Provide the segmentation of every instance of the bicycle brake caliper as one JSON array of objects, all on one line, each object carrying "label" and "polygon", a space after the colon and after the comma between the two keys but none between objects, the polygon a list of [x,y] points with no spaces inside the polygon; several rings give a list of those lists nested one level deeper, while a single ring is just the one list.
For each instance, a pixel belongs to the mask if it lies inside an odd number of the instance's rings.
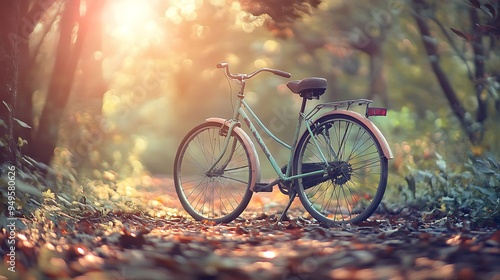
[{"label": "bicycle brake caliper", "polygon": [[224,137],[227,136],[228,130],[228,126],[224,124],[225,125],[222,125],[219,131],[219,135]]},{"label": "bicycle brake caliper", "polygon": [[242,125],[238,122],[233,120],[234,119],[229,119],[224,122],[224,123],[221,127],[219,131],[219,135],[224,137],[227,136],[229,129],[233,123],[235,123],[234,126],[240,126]]}]

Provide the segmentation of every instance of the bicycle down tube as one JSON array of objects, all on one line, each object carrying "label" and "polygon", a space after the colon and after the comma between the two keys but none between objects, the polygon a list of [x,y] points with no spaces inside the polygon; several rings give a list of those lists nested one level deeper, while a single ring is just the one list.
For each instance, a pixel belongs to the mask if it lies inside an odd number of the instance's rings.
[{"label": "bicycle down tube", "polygon": [[[306,122],[307,130],[311,135],[313,135],[312,131],[303,114],[304,113],[300,113],[295,132],[292,146],[288,145],[276,136],[266,127],[247,103],[243,100],[239,98],[237,106],[238,109],[232,119],[228,120],[230,123],[227,132],[229,136],[235,126],[239,125],[239,116],[241,116],[270,163],[276,173],[281,179],[286,181],[324,173],[324,170],[319,170],[301,174],[290,176],[291,169],[293,158],[293,152],[291,152],[288,162],[288,166],[284,175],[280,167],[251,120],[246,111],[255,119],[258,125],[262,128],[265,133],[278,143],[291,151],[294,149],[298,141],[300,134],[300,130],[302,122]],[[207,173],[212,173],[217,171],[213,170],[223,157],[226,152],[229,145],[229,137],[227,137],[224,143],[221,153]],[[313,138],[314,142],[319,151],[323,161],[327,164],[327,160],[322,153],[314,136]],[[230,151],[230,153],[226,162],[223,166],[222,169],[227,165],[234,153],[234,144]]]}]

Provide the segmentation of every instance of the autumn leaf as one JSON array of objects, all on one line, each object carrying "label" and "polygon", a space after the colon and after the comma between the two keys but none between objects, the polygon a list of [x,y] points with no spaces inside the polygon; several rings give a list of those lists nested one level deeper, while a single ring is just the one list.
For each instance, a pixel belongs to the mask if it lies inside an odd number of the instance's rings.
[{"label": "autumn leaf", "polygon": [[26,128],[31,128],[31,126],[30,126],[26,123],[16,118],[13,118],[13,120],[17,122],[21,127]]},{"label": "autumn leaf", "polygon": [[489,11],[489,15],[493,18],[496,18],[496,11],[494,7],[489,3],[488,3],[486,4],[485,5],[485,6],[488,10]]},{"label": "autumn leaf", "polygon": [[476,28],[478,32],[485,34],[489,34],[488,33],[497,31],[499,29],[495,26],[489,25],[476,24]]},{"label": "autumn leaf", "polygon": [[477,0],[469,0],[470,4],[474,7],[476,8],[480,8],[481,6],[480,2]]},{"label": "autumn leaf", "polygon": [[468,41],[471,41],[472,40],[472,36],[468,34],[466,34],[461,31],[454,28],[450,28],[451,32],[452,31],[460,37]]}]

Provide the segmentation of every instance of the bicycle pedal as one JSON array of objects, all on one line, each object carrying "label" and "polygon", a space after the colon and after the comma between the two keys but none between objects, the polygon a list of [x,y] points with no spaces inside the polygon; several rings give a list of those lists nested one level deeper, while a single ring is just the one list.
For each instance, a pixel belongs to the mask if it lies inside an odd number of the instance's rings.
[{"label": "bicycle pedal", "polygon": [[253,190],[255,192],[272,192],[273,190],[274,185],[270,185],[269,183],[256,183]]}]

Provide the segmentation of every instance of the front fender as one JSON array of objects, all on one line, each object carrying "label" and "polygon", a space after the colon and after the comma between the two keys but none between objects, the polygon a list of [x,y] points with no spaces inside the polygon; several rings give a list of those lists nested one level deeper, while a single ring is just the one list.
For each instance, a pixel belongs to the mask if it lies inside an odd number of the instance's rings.
[{"label": "front fender", "polygon": [[[255,184],[260,183],[261,176],[260,169],[260,163],[255,146],[246,132],[239,126],[235,126],[233,130],[238,136],[242,139],[243,143],[247,148],[249,155],[250,162],[252,167],[251,169],[251,173],[250,190],[254,191],[253,190]],[[226,119],[215,117],[206,119],[206,122],[215,122],[221,124],[221,128],[224,124],[227,127],[228,123]]]},{"label": "front fender", "polygon": [[374,135],[376,139],[377,139],[381,146],[382,151],[384,155],[387,159],[392,159],[393,155],[388,143],[385,137],[374,123],[369,119],[359,113],[354,111],[344,110],[334,110],[323,115],[319,117],[316,121],[326,116],[335,115],[340,115],[353,117],[365,125]]}]

